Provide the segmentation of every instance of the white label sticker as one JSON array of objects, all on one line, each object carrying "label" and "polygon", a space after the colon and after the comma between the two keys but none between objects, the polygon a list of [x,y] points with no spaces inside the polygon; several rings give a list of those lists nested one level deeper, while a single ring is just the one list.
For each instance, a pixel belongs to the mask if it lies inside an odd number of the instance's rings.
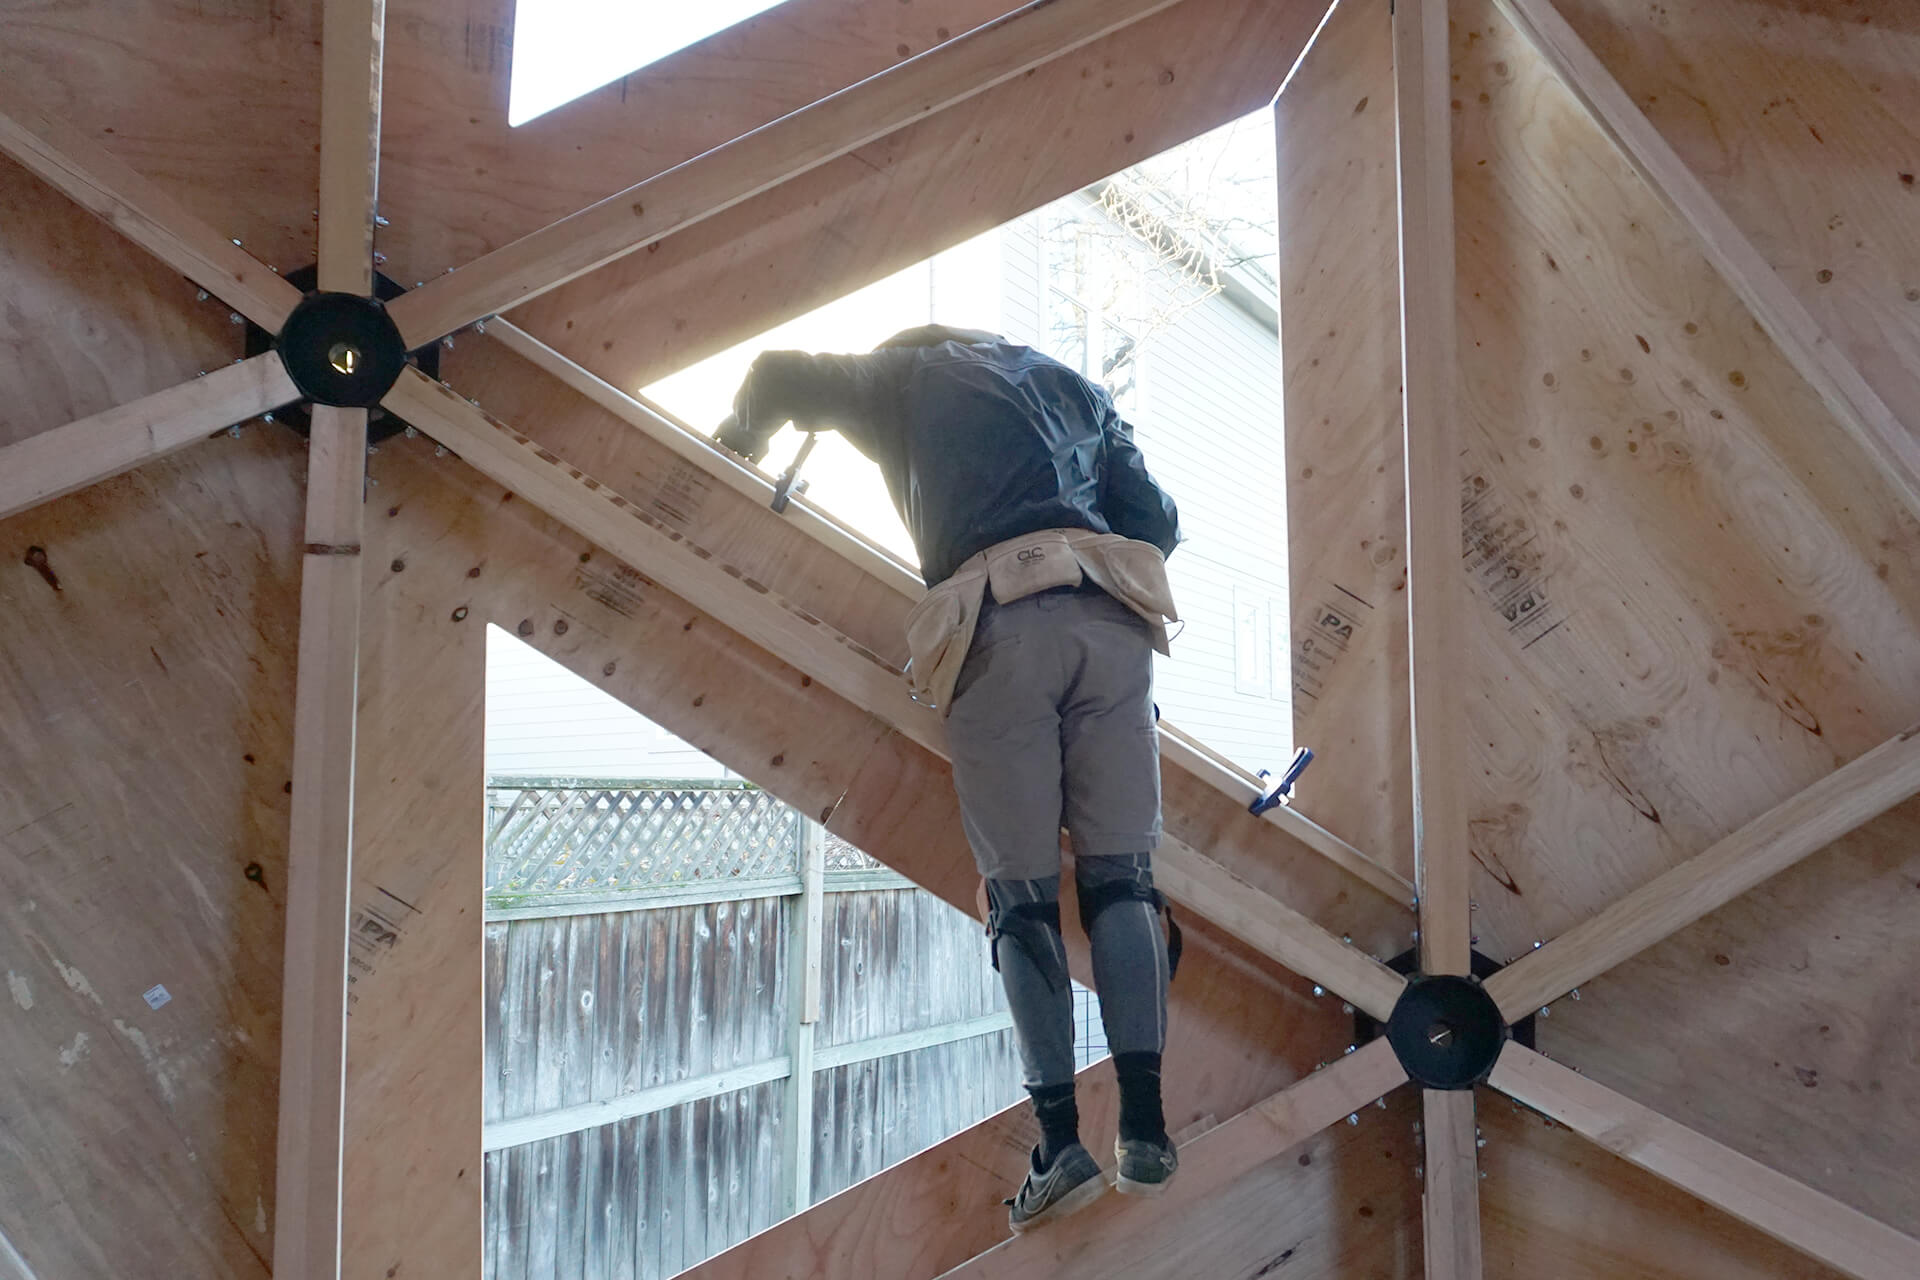
[{"label": "white label sticker", "polygon": [[172,999],[164,985],[157,984],[143,994],[143,997],[152,1010],[158,1010]]}]

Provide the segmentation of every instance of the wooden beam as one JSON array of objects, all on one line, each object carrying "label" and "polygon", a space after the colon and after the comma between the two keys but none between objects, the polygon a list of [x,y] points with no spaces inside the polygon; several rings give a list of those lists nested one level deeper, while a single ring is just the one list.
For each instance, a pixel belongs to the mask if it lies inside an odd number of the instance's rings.
[{"label": "wooden beam", "polygon": [[277,353],[267,353],[214,371],[207,375],[0,448],[0,520],[160,458],[221,430],[300,398]]},{"label": "wooden beam", "polygon": [[[1400,262],[1402,382],[1408,573],[1408,608],[1415,870],[1420,922],[1420,967],[1427,973],[1465,975],[1471,968],[1463,699],[1469,660],[1462,617],[1461,541],[1451,123],[1450,42],[1447,0],[1398,0],[1392,11]],[[1422,1094],[1426,1133],[1423,1243],[1426,1280],[1478,1280],[1482,1269],[1473,1091],[1426,1091]]]},{"label": "wooden beam", "polygon": [[[480,471],[589,540],[612,552],[771,654],[807,674],[938,757],[948,759],[942,722],[911,699],[899,670],[812,615],[797,609],[765,586],[729,572],[683,534],[670,529],[609,488],[491,418],[446,387],[410,368],[384,403]],[[1157,855],[1157,874],[1164,889],[1255,948],[1379,1017],[1385,1017],[1404,980],[1383,965],[1173,838],[1166,839]]]},{"label": "wooden beam", "polygon": [[1446,0],[1400,0],[1393,12],[1407,532],[1409,640],[1414,790],[1415,879],[1419,896],[1421,968],[1428,973],[1466,974],[1471,969],[1464,729],[1461,689],[1469,680],[1463,627],[1457,402],[1453,204],[1450,125],[1450,55]]},{"label": "wooden beam", "polygon": [[609,262],[1161,10],[1180,0],[1035,0],[1012,13],[558,221],[396,300],[391,312],[410,349],[538,296]]},{"label": "wooden beam", "polygon": [[323,67],[318,246],[319,289],[368,295],[373,285],[373,247],[377,194],[385,0],[328,0],[323,17]]},{"label": "wooden beam", "polygon": [[1424,1145],[1423,1244],[1426,1280],[1449,1280],[1482,1275],[1482,1265],[1475,1101],[1473,1091],[1423,1090]]},{"label": "wooden beam", "polygon": [[1808,382],[1852,437],[1878,464],[1910,510],[1920,515],[1920,423],[1903,424],[1656,128],[1548,0],[1496,0],[1501,10],[1537,49],[1634,166],[1647,186],[1694,230],[1707,257],[1797,371]]},{"label": "wooden beam", "polygon": [[[367,410],[313,406],[307,481],[306,552],[303,567],[287,899],[274,1265],[276,1277],[329,1280],[341,1274],[349,905],[352,887],[354,789]],[[320,288],[364,295],[372,290],[371,242],[376,194],[384,0],[327,0],[323,32],[319,280]]]},{"label": "wooden beam", "polygon": [[1509,1021],[1515,1021],[1656,944],[1920,792],[1920,726],[1913,727],[1839,769],[1535,951],[1488,980],[1485,988]]},{"label": "wooden beam", "polygon": [[228,238],[202,222],[153,184],[79,132],[23,106],[0,99],[0,150],[143,248],[268,331],[277,332],[300,296],[298,291]]},{"label": "wooden beam", "polygon": [[1407,1078],[1390,1046],[1383,1038],[1302,1079],[1183,1146],[1182,1169],[1162,1198],[1144,1203],[1111,1195],[1048,1228],[1015,1237],[947,1273],[941,1280],[1049,1280],[1070,1268],[1083,1274],[1101,1274],[1103,1261],[1111,1259],[1105,1274],[1126,1274],[1133,1241],[1145,1233],[1180,1229],[1179,1222],[1249,1172],[1400,1086]]},{"label": "wooden beam", "polygon": [[1165,838],[1154,856],[1155,883],[1170,896],[1290,970],[1315,981],[1381,1022],[1389,1018],[1407,979],[1365,952],[1345,943],[1299,913],[1258,890],[1200,852],[1176,840]]},{"label": "wooden beam", "polygon": [[1817,1260],[1859,1280],[1909,1280],[1920,1273],[1920,1242],[1517,1044],[1508,1043],[1489,1083],[1619,1156]]},{"label": "wooden beam", "polygon": [[302,578],[286,916],[274,1255],[274,1275],[326,1280],[339,1275],[348,914],[350,893],[360,595],[360,547],[366,411],[315,405],[309,459],[305,557]]},{"label": "wooden beam", "polygon": [[[711,438],[640,397],[629,395],[509,322],[490,320],[486,332],[509,350],[617,416],[727,486],[761,503],[770,499],[774,481],[714,444]],[[787,518],[801,531],[895,588],[905,598],[917,601],[926,590],[916,568],[875,545],[802,496],[791,499]],[[1263,818],[1394,901],[1411,904],[1414,885],[1293,808],[1284,806],[1268,810]],[[1164,720],[1159,724],[1162,759],[1194,774],[1238,803],[1249,804],[1266,790],[1254,776]]]}]

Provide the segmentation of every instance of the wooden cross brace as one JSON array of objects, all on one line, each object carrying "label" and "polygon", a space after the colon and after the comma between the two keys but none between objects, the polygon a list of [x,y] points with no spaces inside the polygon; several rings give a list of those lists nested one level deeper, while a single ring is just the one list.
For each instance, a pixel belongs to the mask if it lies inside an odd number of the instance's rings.
[{"label": "wooden cross brace", "polygon": [[[1372,893],[1418,908],[1421,969],[1464,976],[1469,956],[1465,783],[1459,767],[1461,644],[1452,206],[1446,0],[1398,0],[1394,11],[1414,764],[1416,885],[1288,808],[1263,818],[1299,856],[1323,858]],[[296,719],[275,1274],[310,1278],[339,1275],[344,996],[360,589],[360,540],[366,409],[316,405],[310,466]],[[885,135],[1179,2],[1175,0],[1041,0],[581,211],[396,300],[389,310],[409,350],[497,314]],[[381,402],[483,473],[935,754],[945,755],[940,724],[911,702],[893,665],[765,587],[449,389],[408,367]],[[1508,1023],[1642,951],[1920,791],[1920,730],[1906,731],[1489,979],[1484,988]],[[1920,1274],[1920,1243],[1515,1044],[1506,1045],[1486,1082],[1725,1211],[1851,1276],[1884,1280]],[[1500,0],[1660,193],[1699,229],[1718,265],[1852,433],[1920,510],[1920,450],[1545,0]],[[1169,1199],[1121,1218],[1112,1203],[983,1255],[951,1274],[1040,1277],[1062,1260],[1173,1225],[1180,1211],[1409,1080],[1384,1038],[1305,1078],[1192,1142]],[[268,331],[278,333],[301,300],[298,291],[82,136],[17,104],[0,104],[0,150]],[[0,519],[157,458],[229,425],[300,398],[279,358],[271,353],[0,450]],[[325,7],[319,246],[320,289],[364,296],[372,291],[384,0],[330,0]],[[1202,849],[1172,837],[1159,852],[1160,884],[1189,909],[1379,1020],[1391,1019],[1408,981]],[[1426,1089],[1426,1275],[1440,1280],[1480,1274],[1473,1091]],[[768,480],[505,323],[492,330],[504,345],[654,436],[728,488],[762,501]],[[799,500],[789,523],[910,597],[922,589],[913,572]],[[1162,728],[1163,762],[1239,805],[1260,794],[1259,782],[1169,725]]]}]

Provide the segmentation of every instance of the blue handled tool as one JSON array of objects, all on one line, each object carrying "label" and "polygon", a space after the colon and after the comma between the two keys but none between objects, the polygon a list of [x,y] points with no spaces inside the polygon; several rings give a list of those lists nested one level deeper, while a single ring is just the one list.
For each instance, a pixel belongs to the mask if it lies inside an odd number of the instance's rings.
[{"label": "blue handled tool", "polygon": [[[1256,817],[1278,806],[1290,805],[1292,788],[1314,758],[1314,751],[1304,747],[1297,750],[1291,762],[1278,781],[1249,805],[1249,812]],[[1269,770],[1260,770],[1257,776],[1263,780],[1270,778]]]}]

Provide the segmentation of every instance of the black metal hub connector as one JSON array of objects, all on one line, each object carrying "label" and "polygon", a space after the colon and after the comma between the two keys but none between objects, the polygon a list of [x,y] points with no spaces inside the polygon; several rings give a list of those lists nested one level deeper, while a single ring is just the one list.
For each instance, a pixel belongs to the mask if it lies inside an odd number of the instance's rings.
[{"label": "black metal hub connector", "polygon": [[1416,973],[1416,954],[1410,950],[1388,962],[1389,967],[1410,977],[1385,1027],[1364,1013],[1355,1013],[1355,1044],[1369,1043],[1384,1031],[1408,1077],[1426,1089],[1465,1090],[1486,1082],[1509,1036],[1527,1048],[1534,1046],[1534,1017],[1530,1016],[1508,1027],[1481,982],[1504,966],[1480,953],[1472,953],[1472,977]]},{"label": "black metal hub connector", "polygon": [[431,377],[438,377],[438,343],[409,353],[384,303],[406,292],[385,275],[376,275],[375,297],[315,290],[318,269],[309,266],[286,276],[304,295],[276,336],[249,324],[245,348],[249,356],[276,349],[304,400],[279,411],[278,418],[304,435],[310,428],[309,403],[368,409],[369,442],[384,440],[402,431],[407,424],[380,407],[380,402],[400,376],[410,359]]},{"label": "black metal hub connector", "polygon": [[1470,1089],[1487,1079],[1506,1041],[1507,1031],[1497,1006],[1476,981],[1455,975],[1415,975],[1401,994],[1387,1025],[1388,1038],[1409,1078],[1426,1088],[1448,1090]]}]

